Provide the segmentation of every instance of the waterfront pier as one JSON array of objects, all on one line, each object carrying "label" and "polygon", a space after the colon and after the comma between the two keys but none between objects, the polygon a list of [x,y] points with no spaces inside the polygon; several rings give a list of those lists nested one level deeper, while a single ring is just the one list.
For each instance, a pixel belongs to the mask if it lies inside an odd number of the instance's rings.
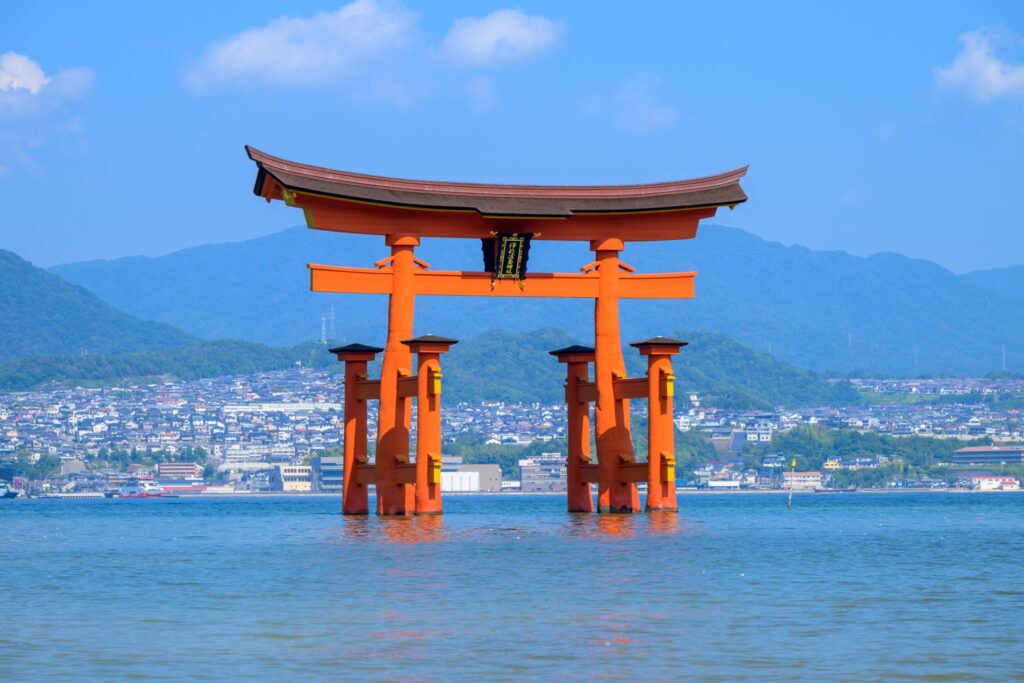
[{"label": "waterfront pier", "polygon": [[[590,483],[598,483],[596,511],[639,512],[638,482],[648,483],[647,510],[676,510],[672,409],[675,379],[670,360],[687,342],[660,336],[631,344],[649,360],[646,377],[626,376],[619,326],[619,300],[693,298],[696,272],[638,273],[620,258],[627,242],[695,238],[699,222],[747,200],[740,184],[746,167],[711,177],[651,184],[615,186],[529,186],[419,181],[363,175],[292,162],[246,147],[258,169],[254,192],[268,201],[277,199],[303,211],[308,228],[382,236],[391,253],[369,267],[309,264],[312,291],[390,295],[385,348],[355,344],[331,349],[345,365],[345,420],[343,513],[368,514],[367,486],[376,485],[378,515],[440,514],[440,407],[442,374],[440,358],[457,340],[430,335],[414,337],[414,306],[417,295],[594,299],[594,347],[575,346],[551,351],[567,367],[566,396],[569,424],[567,509],[574,512],[595,511]],[[435,237],[480,239],[484,268],[477,272],[434,270],[414,254],[422,239]],[[548,240],[587,241],[595,259],[572,273],[528,273],[529,250]],[[648,454],[639,462],[632,449],[629,400],[648,400]],[[375,461],[368,461],[367,426],[368,401],[378,402],[378,430]],[[417,401],[417,445],[410,447],[411,401]],[[383,351],[380,379],[367,377],[368,363]],[[590,458],[591,425],[594,431],[598,462]]]}]

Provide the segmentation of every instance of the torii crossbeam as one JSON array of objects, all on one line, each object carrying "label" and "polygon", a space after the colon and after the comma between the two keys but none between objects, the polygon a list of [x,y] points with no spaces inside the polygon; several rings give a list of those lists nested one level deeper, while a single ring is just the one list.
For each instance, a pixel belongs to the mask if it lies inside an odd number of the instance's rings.
[{"label": "torii crossbeam", "polygon": [[[626,378],[619,331],[618,300],[693,298],[695,272],[639,274],[618,259],[625,242],[694,238],[700,220],[713,216],[721,206],[732,207],[747,200],[739,182],[747,167],[715,176],[654,184],[613,186],[535,186],[432,182],[370,176],[291,162],[245,147],[258,169],[254,192],[268,201],[276,199],[303,210],[308,228],[383,236],[392,253],[369,268],[309,264],[313,292],[389,294],[388,330],[380,381],[365,378],[366,363],[379,350],[362,346],[333,349],[346,364],[345,513],[368,513],[365,486],[376,483],[378,514],[440,513],[439,357],[455,339],[413,337],[414,300],[417,295],[588,298],[595,300],[595,345],[554,352],[568,367],[567,395],[570,421],[569,510],[593,511],[588,482],[598,482],[598,510],[624,512],[639,511],[638,481],[648,482],[648,509],[676,509],[672,420],[673,378],[670,359],[686,342],[659,337],[634,344],[650,360],[647,378]],[[485,271],[476,272],[433,270],[413,253],[423,237],[483,239]],[[576,273],[525,273],[532,240],[587,240],[596,259]],[[646,464],[635,462],[629,428],[629,399],[648,399],[650,442]],[[365,400],[379,400],[376,460],[372,466],[366,461]],[[417,444],[415,467],[410,461],[411,396],[419,402],[419,438],[432,444]],[[589,463],[589,403],[593,401],[598,464]],[[413,375],[413,352],[419,360],[418,375]],[[587,367],[595,365],[592,382]]]}]

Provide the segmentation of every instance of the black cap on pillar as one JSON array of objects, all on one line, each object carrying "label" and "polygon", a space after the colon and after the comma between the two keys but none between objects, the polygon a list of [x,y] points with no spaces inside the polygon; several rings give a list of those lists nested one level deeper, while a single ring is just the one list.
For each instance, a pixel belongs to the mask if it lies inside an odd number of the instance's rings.
[{"label": "black cap on pillar", "polygon": [[550,351],[549,354],[557,357],[560,363],[591,362],[594,360],[595,348],[581,345],[571,345],[563,348]]},{"label": "black cap on pillar", "polygon": [[413,353],[448,353],[450,346],[458,343],[457,339],[428,334],[406,340],[404,340],[400,343],[407,345]]},{"label": "black cap on pillar", "polygon": [[666,337],[658,336],[644,340],[633,342],[629,345],[635,348],[643,355],[657,354],[662,355],[666,354],[671,355],[678,353],[682,347],[688,345],[688,341]]},{"label": "black cap on pillar", "polygon": [[367,360],[372,361],[378,353],[382,352],[384,349],[380,347],[371,346],[359,343],[352,343],[344,346],[330,348],[329,352],[336,355],[339,361]]}]

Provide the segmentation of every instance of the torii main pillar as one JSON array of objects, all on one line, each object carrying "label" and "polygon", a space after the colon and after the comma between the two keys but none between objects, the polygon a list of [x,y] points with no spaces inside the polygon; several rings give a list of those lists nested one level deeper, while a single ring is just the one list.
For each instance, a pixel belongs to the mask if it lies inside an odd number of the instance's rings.
[{"label": "torii main pillar", "polygon": [[387,235],[386,244],[391,247],[391,256],[383,262],[391,266],[391,282],[388,313],[388,330],[381,371],[376,464],[377,513],[385,515],[401,515],[413,510],[415,503],[415,487],[411,484],[397,482],[395,465],[409,463],[409,440],[411,424],[411,406],[408,398],[399,392],[400,377],[412,375],[412,351],[403,341],[412,338],[415,294],[413,282],[414,274],[414,248],[420,244],[418,236],[406,234]]},{"label": "torii main pillar", "polygon": [[600,474],[598,498],[598,512],[634,512],[640,509],[639,495],[635,482],[625,482],[620,474],[621,464],[634,461],[633,448],[629,428],[629,401],[615,395],[615,379],[626,377],[621,345],[619,318],[619,254],[625,247],[620,239],[593,240],[590,245],[595,254],[595,263],[599,278],[597,297],[595,301],[595,381],[597,396],[595,407],[596,441]]}]

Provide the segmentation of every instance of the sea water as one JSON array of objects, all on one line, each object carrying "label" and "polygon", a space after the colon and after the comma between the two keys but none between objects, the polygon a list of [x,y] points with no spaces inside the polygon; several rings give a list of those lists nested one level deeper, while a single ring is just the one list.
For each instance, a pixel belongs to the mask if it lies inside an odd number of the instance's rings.
[{"label": "sea water", "polygon": [[680,515],[569,515],[560,496],[481,496],[448,498],[443,518],[342,518],[335,498],[190,498],[151,500],[0,500],[0,678],[7,680],[207,679],[464,680],[542,679],[855,681],[924,680],[931,681],[1024,680],[1024,494],[862,494],[796,495],[792,511],[778,495],[680,495]]}]

